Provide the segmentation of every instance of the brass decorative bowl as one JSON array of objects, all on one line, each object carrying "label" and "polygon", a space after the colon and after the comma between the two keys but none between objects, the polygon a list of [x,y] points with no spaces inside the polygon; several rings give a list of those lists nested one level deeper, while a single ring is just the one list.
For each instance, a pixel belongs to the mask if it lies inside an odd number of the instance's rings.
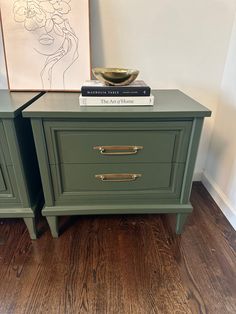
[{"label": "brass decorative bowl", "polygon": [[93,68],[92,71],[94,75],[98,80],[106,85],[117,86],[127,85],[133,82],[137,77],[139,73],[139,71],[138,70],[119,68]]}]

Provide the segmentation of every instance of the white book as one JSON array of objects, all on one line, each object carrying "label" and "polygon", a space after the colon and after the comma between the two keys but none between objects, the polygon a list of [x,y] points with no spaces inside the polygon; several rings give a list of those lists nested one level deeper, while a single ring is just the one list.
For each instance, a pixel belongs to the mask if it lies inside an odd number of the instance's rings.
[{"label": "white book", "polygon": [[135,97],[116,97],[90,97],[82,96],[80,93],[79,100],[80,106],[105,106],[103,107],[110,106],[152,106],[154,103],[154,97],[155,96],[151,95],[147,97],[144,96],[140,97],[139,96]]}]

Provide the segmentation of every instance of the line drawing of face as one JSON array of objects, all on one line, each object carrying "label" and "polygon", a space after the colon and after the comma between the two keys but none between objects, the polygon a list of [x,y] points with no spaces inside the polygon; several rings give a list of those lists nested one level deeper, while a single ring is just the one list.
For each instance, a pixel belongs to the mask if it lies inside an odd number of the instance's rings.
[{"label": "line drawing of face", "polygon": [[71,11],[70,0],[15,0],[13,4],[13,12],[15,21],[23,24],[24,28],[32,34],[32,40],[35,51],[46,58],[44,66],[40,73],[43,90],[52,89],[65,89],[65,73],[74,63],[78,58],[78,38],[70,24],[67,15]]},{"label": "line drawing of face", "polygon": [[49,56],[57,52],[58,50],[62,45],[65,40],[66,34],[63,34],[63,36],[57,34],[53,29],[48,33],[45,31],[44,26],[43,28],[39,28],[35,30],[31,31],[32,36],[31,39],[31,43],[34,48],[35,51],[42,55]]}]

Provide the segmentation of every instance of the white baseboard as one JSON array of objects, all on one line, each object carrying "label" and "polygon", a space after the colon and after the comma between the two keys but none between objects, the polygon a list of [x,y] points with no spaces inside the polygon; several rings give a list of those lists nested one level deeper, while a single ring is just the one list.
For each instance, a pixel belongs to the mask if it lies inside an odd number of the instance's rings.
[{"label": "white baseboard", "polygon": [[204,185],[225,216],[230,223],[236,231],[236,210],[230,202],[230,201],[223,191],[220,188],[210,176],[203,172],[201,180]]},{"label": "white baseboard", "polygon": [[194,172],[193,179],[193,181],[202,181],[202,174],[204,173],[200,172]]}]

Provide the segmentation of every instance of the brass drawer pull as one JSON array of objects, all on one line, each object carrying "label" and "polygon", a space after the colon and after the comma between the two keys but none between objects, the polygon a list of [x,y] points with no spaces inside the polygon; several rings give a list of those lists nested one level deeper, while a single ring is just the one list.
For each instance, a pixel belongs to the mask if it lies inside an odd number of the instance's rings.
[{"label": "brass drawer pull", "polygon": [[102,155],[132,155],[137,153],[138,151],[143,149],[143,146],[137,146],[133,145],[135,146],[96,146],[92,148],[95,150],[99,150]]},{"label": "brass drawer pull", "polygon": [[95,178],[101,180],[101,181],[112,182],[129,182],[134,181],[142,176],[141,174],[135,174],[124,173],[120,174],[99,174],[95,175]]}]

